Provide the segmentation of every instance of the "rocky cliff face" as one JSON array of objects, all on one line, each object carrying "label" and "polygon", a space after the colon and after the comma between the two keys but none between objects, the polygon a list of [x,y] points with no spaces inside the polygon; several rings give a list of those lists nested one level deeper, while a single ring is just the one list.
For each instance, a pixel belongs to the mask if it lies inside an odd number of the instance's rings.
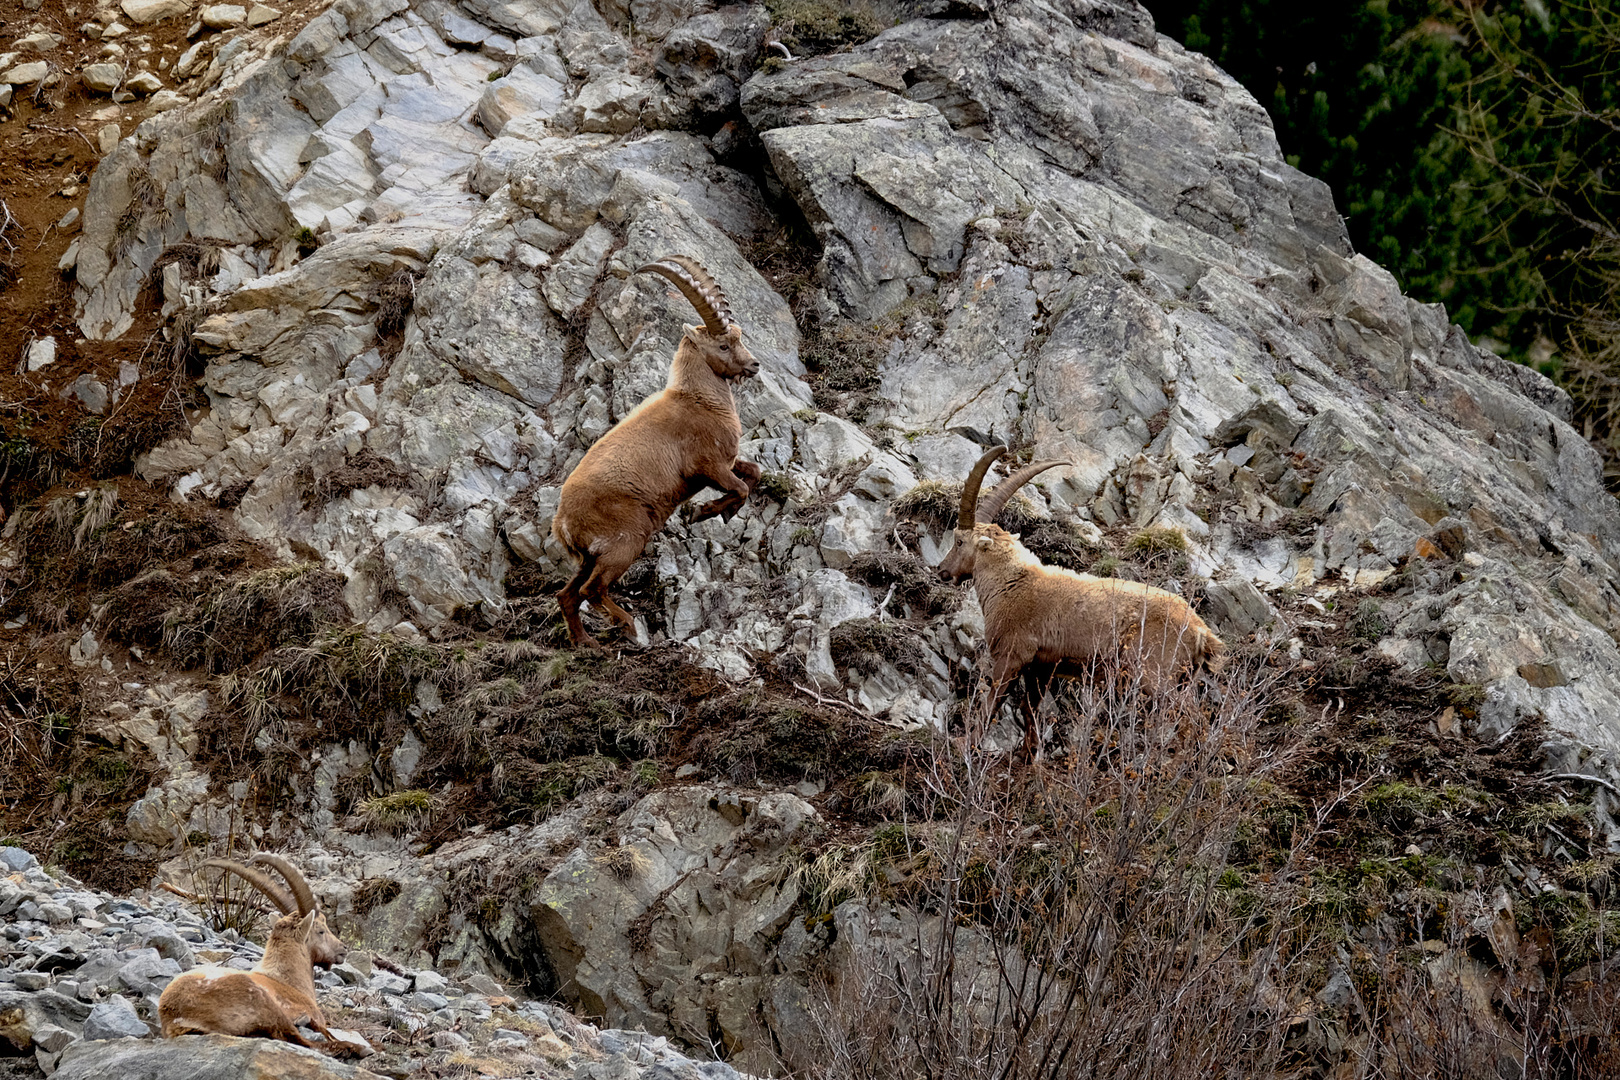
[{"label": "rocky cliff face", "polygon": [[[181,435],[141,456],[137,473],[179,502],[223,508],[241,532],[333,584],[327,602],[398,646],[508,615],[517,578],[558,580],[569,569],[547,534],[560,483],[595,439],[663,381],[687,309],[662,283],[631,269],[672,251],[698,258],[722,284],[762,373],[738,390],[746,456],[768,470],[761,494],[730,522],[670,523],[626,584],[649,640],[676,642],[734,686],[783,679],[830,707],[908,727],[945,724],[977,667],[977,605],[931,601],[925,571],[943,555],[953,491],[984,446],[1000,441],[1074,465],[1048,474],[1015,510],[1030,546],[1071,567],[1116,573],[1120,549],[1160,553],[1154,580],[1194,597],[1226,641],[1335,681],[1325,645],[1351,623],[1356,649],[1412,676],[1458,684],[1437,725],[1493,742],[1526,721],[1545,722],[1552,770],[1620,780],[1620,514],[1558,388],[1474,347],[1439,309],[1405,299],[1390,274],[1351,251],[1325,186],[1286,165],[1261,107],[1219,69],[1156,33],[1145,10],[1117,0],[921,4],[874,38],[828,54],[767,60],[769,36],[789,30],[759,6],[341,0],[295,32],[240,35],[192,75],[193,102],[146,119],[95,170],[76,262],[80,330],[91,339],[124,334],[158,283],[175,342],[202,354],[206,402]],[[751,1068],[803,1020],[806,960],[880,916],[857,905],[814,942],[780,866],[820,828],[811,794],[694,787],[575,807],[518,837],[457,840],[424,862],[334,830],[337,787],[363,774],[379,790],[413,783],[423,742],[399,724],[378,747],[337,740],[297,783],[304,817],[270,834],[325,840],[354,879],[404,881],[404,892],[349,925],[394,945],[568,989],[587,1010],[666,1032],[718,1032]],[[128,831],[142,854],[215,824],[227,801],[187,761],[215,698],[180,678],[96,722],[162,765]],[[452,892],[477,886],[484,861],[532,879],[471,924]],[[443,680],[427,671],[399,712],[431,738]],[[1595,836],[1620,844],[1609,787],[1595,784]],[[92,631],[73,661],[97,663]]]},{"label": "rocky cliff face", "polygon": [[[831,663],[828,634],[841,621],[874,614],[880,595],[843,574],[858,555],[897,546],[892,504],[924,481],[957,482],[981,444],[1005,439],[1075,463],[1045,483],[1037,516],[1182,530],[1192,545],[1183,588],[1206,583],[1227,636],[1294,637],[1298,596],[1337,603],[1399,575],[1378,649],[1409,668],[1440,664],[1455,681],[1484,687],[1479,728],[1497,734],[1533,714],[1591,748],[1620,743],[1615,549],[1620,521],[1561,393],[1544,379],[1473,348],[1438,309],[1405,299],[1388,273],[1351,251],[1325,186],[1284,163],[1262,109],[1221,71],[1156,34],[1145,11],[1120,2],[972,4],[904,22],[856,48],[758,70],[771,19],[755,6],[695,14],[652,6],[337,4],[287,40],[222,51],[202,77],[209,94],[144,123],[96,171],[77,268],[85,334],[118,335],[164,252],[191,242],[218,253],[211,276],[170,260],[159,270],[166,299],[208,357],[208,405],[190,432],[144,457],[140,474],[186,499],[232,497],[244,532],[345,574],[349,607],[372,628],[428,631],[461,609],[502,610],[504,573],[518,559],[560,567],[546,532],[559,483],[594,438],[662,381],[684,311],[664,287],[626,271],[670,250],[693,253],[725,286],[763,372],[739,393],[748,455],[779,476],[785,495],[729,522],[670,527],[651,549],[659,605],[639,612],[652,633],[690,644],[720,671],[745,679],[764,656],[797,655],[818,685],[904,724],[942,719],[951,703],[946,674],[972,647],[972,622],[921,627],[922,663],[854,678]],[[762,273],[800,214],[814,234],[814,275],[789,290],[817,337],[818,371],[807,373],[789,300]],[[322,483],[362,460],[389,466],[365,487]],[[936,526],[911,543],[931,563],[944,541]],[[860,368],[853,383],[828,377],[828,364]],[[415,306],[398,326],[401,288]]]}]

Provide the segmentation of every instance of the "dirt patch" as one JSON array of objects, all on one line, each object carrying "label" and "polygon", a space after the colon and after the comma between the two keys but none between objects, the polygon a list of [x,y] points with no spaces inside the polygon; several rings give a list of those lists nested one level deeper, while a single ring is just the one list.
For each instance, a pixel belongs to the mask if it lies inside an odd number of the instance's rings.
[{"label": "dirt patch", "polygon": [[[88,63],[122,63],[130,75],[147,68],[158,74],[166,87],[191,97],[202,90],[200,78],[176,82],[173,63],[198,39],[217,47],[242,34],[258,38],[295,33],[326,1],[302,0],[277,5],[283,17],[260,29],[188,34],[195,17],[165,19],[138,27],[119,14],[129,32],[113,41],[85,33],[83,26],[101,26],[92,9],[68,0],[46,0],[33,11],[20,0],[0,0],[0,52],[12,52],[18,39],[29,36],[37,46],[20,51],[19,61],[44,60],[50,71],[39,84],[16,88],[10,107],[0,109],[0,409],[0,521],[53,486],[126,475],[134,456],[184,428],[200,366],[183,346],[183,335],[166,335],[154,290],[147,290],[133,326],[117,341],[87,341],[76,327],[73,272],[58,267],[81,231],[90,177],[101,158],[103,131],[114,141],[131,133],[153,110],[146,96],[122,103],[87,89],[79,74]],[[172,248],[169,258],[197,267],[207,263],[207,245],[186,243]],[[28,358],[35,345],[52,353],[51,363],[30,372]]]}]

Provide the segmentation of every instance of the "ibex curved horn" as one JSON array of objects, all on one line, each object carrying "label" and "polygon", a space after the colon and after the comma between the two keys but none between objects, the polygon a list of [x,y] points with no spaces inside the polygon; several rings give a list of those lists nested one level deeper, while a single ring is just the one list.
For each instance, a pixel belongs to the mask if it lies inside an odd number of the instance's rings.
[{"label": "ibex curved horn", "polygon": [[297,914],[305,915],[317,908],[317,903],[311,889],[300,872],[279,856],[266,852],[259,852],[251,858],[253,863],[272,867],[285,879],[297,903]]},{"label": "ibex curved horn", "polygon": [[690,302],[703,320],[708,331],[716,337],[725,336],[733,321],[723,292],[713,278],[696,260],[684,255],[671,255],[637,268],[636,273],[648,272],[660,275],[671,281]]},{"label": "ibex curved horn", "polygon": [[209,859],[204,862],[204,866],[216,868],[236,874],[271,901],[283,915],[300,914],[292,897],[263,873],[234,861],[223,859]]},{"label": "ibex curved horn", "polygon": [[977,510],[978,520],[992,521],[999,515],[1013,494],[1037,475],[1049,469],[1072,463],[1064,460],[1051,460],[1029,464],[1017,470],[999,483],[985,498]]},{"label": "ibex curved horn", "polygon": [[979,491],[985,474],[993,463],[1007,453],[1008,448],[1003,445],[993,448],[982,455],[973,468],[964,484],[960,501],[958,528],[971,530],[976,520],[976,510]]}]

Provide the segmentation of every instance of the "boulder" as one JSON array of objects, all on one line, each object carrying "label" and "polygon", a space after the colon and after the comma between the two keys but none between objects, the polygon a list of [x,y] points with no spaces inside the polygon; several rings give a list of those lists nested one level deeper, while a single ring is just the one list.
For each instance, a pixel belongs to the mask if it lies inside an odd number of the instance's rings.
[{"label": "boulder", "polygon": [[47,1026],[74,1032],[80,1031],[91,1010],[89,1005],[51,990],[25,991],[0,987],[0,1037],[6,1040],[18,1054],[28,1052],[37,1033],[42,1033]]},{"label": "boulder", "polygon": [[564,103],[567,88],[564,83],[519,65],[487,87],[479,99],[477,114],[479,122],[492,137],[499,136],[513,119],[532,117],[543,121],[555,115]]},{"label": "boulder", "polygon": [[189,0],[120,0],[120,9],[137,25],[143,25],[163,19],[187,15],[191,6]]},{"label": "boulder", "polygon": [[120,65],[109,63],[99,63],[86,66],[81,73],[81,77],[87,88],[96,92],[109,94],[118,88],[124,77],[124,68]]},{"label": "boulder", "polygon": [[214,4],[202,7],[199,13],[199,17],[205,27],[212,29],[226,29],[242,25],[247,21],[247,11],[244,6],[233,4]]},{"label": "boulder", "polygon": [[150,71],[140,71],[124,80],[124,88],[139,94],[153,94],[163,88],[162,78],[154,72]]},{"label": "boulder", "polygon": [[114,995],[92,1007],[83,1025],[83,1038],[87,1040],[141,1039],[150,1037],[152,1032],[138,1016],[130,1002],[121,995]]},{"label": "boulder", "polygon": [[317,1051],[277,1041],[207,1035],[140,1043],[122,1039],[111,1042],[80,1042],[64,1050],[55,1075],[62,1080],[101,1080],[115,1076],[123,1080],[163,1080],[182,1076],[190,1080],[284,1080],[293,1076],[303,1080],[381,1080],[377,1073],[329,1058]]},{"label": "boulder", "polygon": [[14,86],[34,84],[44,79],[49,72],[50,66],[47,61],[33,61],[14,65],[0,72],[0,82]]}]

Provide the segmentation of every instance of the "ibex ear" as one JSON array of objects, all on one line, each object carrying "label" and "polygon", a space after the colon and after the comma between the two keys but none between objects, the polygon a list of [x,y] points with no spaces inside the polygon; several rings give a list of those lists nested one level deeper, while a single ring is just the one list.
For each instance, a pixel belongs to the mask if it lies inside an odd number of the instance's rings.
[{"label": "ibex ear", "polygon": [[987,536],[979,536],[976,541],[976,546],[978,550],[983,551],[989,550],[993,545],[993,540]]},{"label": "ibex ear", "polygon": [[304,915],[299,921],[294,929],[297,940],[306,943],[312,938],[317,912],[312,910]]},{"label": "ibex ear", "polygon": [[685,324],[683,327],[683,336],[695,344],[700,343],[704,339],[703,335],[704,327],[699,325]]}]

